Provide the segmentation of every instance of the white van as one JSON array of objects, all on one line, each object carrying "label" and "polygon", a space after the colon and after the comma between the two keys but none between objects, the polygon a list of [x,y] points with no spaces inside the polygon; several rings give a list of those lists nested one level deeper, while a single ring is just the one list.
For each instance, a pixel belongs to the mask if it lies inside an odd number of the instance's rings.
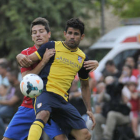
[{"label": "white van", "polygon": [[87,54],[89,58],[90,59],[94,59],[99,61],[99,66],[97,69],[99,72],[103,71],[105,67],[105,63],[109,60],[112,59],[117,67],[117,68],[121,68],[123,66],[125,59],[129,56],[135,57],[134,58],[136,62],[140,53],[140,26],[138,25],[135,26],[127,26],[119,27],[111,31],[102,37],[94,44],[90,47],[88,52]]}]

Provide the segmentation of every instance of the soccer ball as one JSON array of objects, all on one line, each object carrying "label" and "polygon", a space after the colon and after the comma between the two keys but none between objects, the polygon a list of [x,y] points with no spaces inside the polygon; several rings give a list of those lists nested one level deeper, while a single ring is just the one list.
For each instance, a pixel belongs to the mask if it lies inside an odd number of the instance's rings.
[{"label": "soccer ball", "polygon": [[36,97],[40,95],[43,89],[44,84],[43,86],[43,81],[38,75],[34,74],[27,74],[27,75],[23,77],[23,79],[20,83],[20,89],[23,95],[28,97],[32,98]]}]

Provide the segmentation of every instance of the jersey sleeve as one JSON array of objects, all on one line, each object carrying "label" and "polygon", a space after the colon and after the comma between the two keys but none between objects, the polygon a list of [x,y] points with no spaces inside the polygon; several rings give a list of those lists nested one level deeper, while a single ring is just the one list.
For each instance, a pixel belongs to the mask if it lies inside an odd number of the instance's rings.
[{"label": "jersey sleeve", "polygon": [[[89,76],[89,72],[91,71],[85,69],[87,68],[84,67],[84,63],[82,67],[79,71],[78,74],[80,79],[83,80],[88,80]],[[88,61],[88,58],[87,55],[84,61]]]},{"label": "jersey sleeve", "polygon": [[50,49],[55,48],[55,42],[53,41],[48,41],[50,42],[46,43],[39,48],[35,53],[38,57],[40,61],[42,59],[45,52],[47,48]]}]

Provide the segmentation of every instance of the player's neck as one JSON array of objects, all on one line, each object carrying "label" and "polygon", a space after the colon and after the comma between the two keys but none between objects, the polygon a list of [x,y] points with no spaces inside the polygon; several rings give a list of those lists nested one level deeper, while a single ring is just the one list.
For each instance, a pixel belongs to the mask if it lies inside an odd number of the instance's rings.
[{"label": "player's neck", "polygon": [[39,46],[35,44],[35,46],[38,50],[40,46]]}]

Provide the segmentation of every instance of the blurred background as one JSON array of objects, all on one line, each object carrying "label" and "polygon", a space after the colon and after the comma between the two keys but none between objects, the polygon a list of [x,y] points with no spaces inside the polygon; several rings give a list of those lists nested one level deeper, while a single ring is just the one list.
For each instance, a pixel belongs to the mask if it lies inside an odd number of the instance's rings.
[{"label": "blurred background", "polygon": [[[33,20],[38,17],[45,17],[49,22],[52,34],[50,41],[51,40],[64,40],[63,35],[66,21],[71,18],[76,17],[80,18],[85,24],[85,39],[81,42],[79,47],[88,55],[90,59],[99,60],[99,67],[93,72],[89,72],[90,80],[91,100],[93,111],[97,122],[96,129],[91,132],[93,140],[124,140],[139,139],[140,134],[139,127],[139,112],[140,106],[139,102],[140,88],[140,0],[60,0],[21,0],[23,1],[15,0],[0,0],[0,76],[2,77],[11,69],[15,69],[18,74],[18,79],[20,82],[21,78],[20,69],[16,61],[16,55],[20,53],[24,49],[33,45],[30,32],[30,25]],[[91,124],[86,115],[86,110],[81,98],[81,93],[79,80],[77,75],[72,84],[70,95],[70,101],[79,111],[89,127]],[[7,93],[8,86],[8,81],[0,85],[0,100],[3,100]],[[6,127],[12,117],[11,115],[9,119],[3,118]],[[42,139],[48,139],[45,134]],[[0,84],[4,78],[1,78]],[[110,127],[111,123],[115,124]],[[112,105],[112,109],[108,107]],[[108,120],[112,120],[110,124]],[[128,132],[124,131],[128,129]],[[127,136],[131,133],[131,136]],[[108,135],[107,131],[110,132]]]}]

